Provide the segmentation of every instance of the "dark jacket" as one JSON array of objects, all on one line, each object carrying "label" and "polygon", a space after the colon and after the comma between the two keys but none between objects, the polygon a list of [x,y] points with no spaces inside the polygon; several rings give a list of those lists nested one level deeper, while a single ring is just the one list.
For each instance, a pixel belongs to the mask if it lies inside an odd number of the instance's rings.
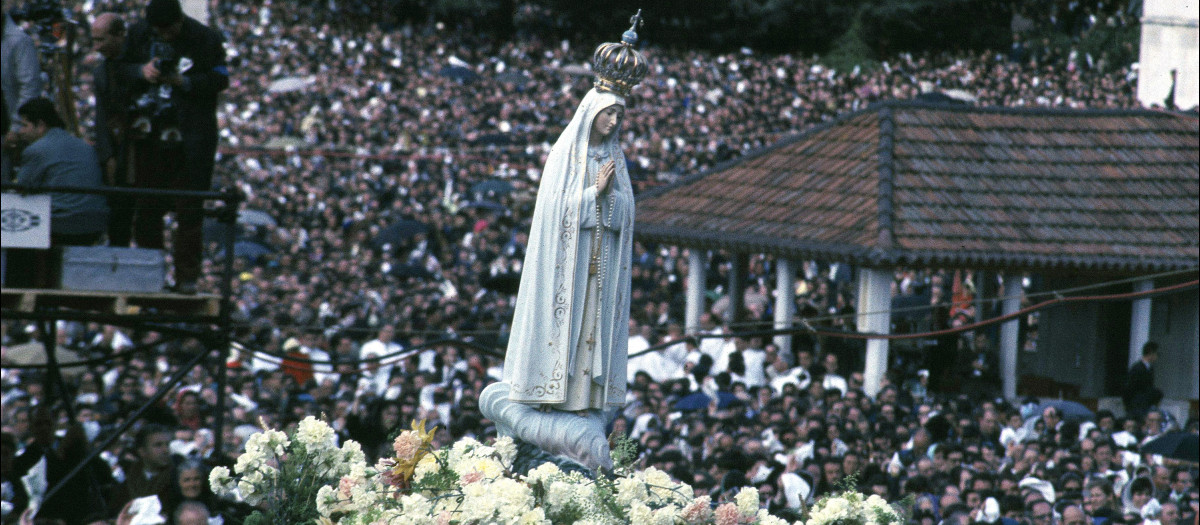
[{"label": "dark jacket", "polygon": [[[171,99],[177,111],[178,127],[182,141],[180,154],[166,152],[152,148],[137,155],[170,155],[168,164],[177,172],[156,174],[157,182],[142,181],[140,173],[138,185],[146,184],[150,187],[164,185],[178,189],[209,190],[218,141],[217,106],[219,93],[230,85],[222,34],[190,18],[185,16],[179,36],[169,44],[180,59],[179,68],[183,78],[183,85],[170,87]],[[130,29],[123,60],[126,74],[135,79],[132,83],[132,97],[136,99],[150,89],[157,93],[158,87],[146,82],[140,69],[153,58],[152,51],[155,41],[154,31],[143,20]],[[152,141],[159,135],[153,131],[150,137]]]},{"label": "dark jacket", "polygon": [[1126,387],[1123,397],[1126,411],[1131,417],[1141,417],[1154,405],[1161,401],[1163,395],[1161,391],[1154,387],[1153,371],[1144,360],[1140,360],[1130,368],[1128,373]]},{"label": "dark jacket", "polygon": [[[180,69],[184,78],[184,85],[172,89],[172,100],[178,104],[182,133],[210,137],[215,144],[217,129],[216,115],[218,94],[229,86],[229,75],[223,37],[219,32],[204,25],[194,19],[185,16],[180,34],[170,45],[181,59]],[[153,86],[142,77],[141,68],[152,59],[152,47],[155,39],[154,32],[145,21],[140,21],[130,29],[122,62],[125,68],[124,74],[133,80],[132,90],[135,95],[146,91]],[[190,67],[183,67],[187,60],[191,62]]]},{"label": "dark jacket", "polygon": [[130,100],[130,90],[133,78],[128,77],[128,71],[118,60],[102,59],[93,69],[94,87],[96,102],[95,125],[95,148],[97,157],[102,165],[112,158],[118,159],[118,172],[124,164],[125,156],[123,150]]}]

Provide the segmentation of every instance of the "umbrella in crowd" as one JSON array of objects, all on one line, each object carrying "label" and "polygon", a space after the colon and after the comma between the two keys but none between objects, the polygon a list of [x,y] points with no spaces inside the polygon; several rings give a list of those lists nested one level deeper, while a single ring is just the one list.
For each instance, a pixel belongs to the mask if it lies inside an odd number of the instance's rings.
[{"label": "umbrella in crowd", "polygon": [[1095,419],[1095,414],[1085,406],[1078,402],[1066,400],[1047,400],[1040,403],[1038,407],[1038,414],[1050,407],[1055,407],[1064,420],[1083,421]]},{"label": "umbrella in crowd", "polygon": [[392,268],[390,273],[394,276],[401,279],[413,278],[423,280],[431,280],[436,276],[423,266],[412,264],[402,264]]},{"label": "umbrella in crowd", "polygon": [[[224,238],[225,225],[215,218],[209,217],[204,219],[203,226],[203,239],[205,243],[218,242],[222,242]],[[234,233],[235,237],[240,236],[242,232],[242,227],[234,226]]]},{"label": "umbrella in crowd", "polygon": [[584,64],[570,64],[557,68],[558,71],[571,75],[582,76],[591,76],[593,72],[590,67]]},{"label": "umbrella in crowd", "polygon": [[423,234],[428,232],[428,226],[424,223],[419,221],[408,219],[402,219],[393,223],[382,230],[373,238],[371,242],[374,247],[381,249],[386,245],[390,245],[394,246],[402,244],[418,234]]},{"label": "umbrella in crowd", "polygon": [[439,73],[443,76],[462,82],[471,82],[477,79],[478,75],[473,71],[466,67],[453,65],[449,65],[442,68]]},{"label": "umbrella in crowd", "polygon": [[479,195],[498,195],[510,193],[515,189],[509,182],[498,179],[490,179],[477,183],[471,187],[472,193]]},{"label": "umbrella in crowd", "polygon": [[[236,257],[243,258],[256,259],[273,253],[274,250],[258,242],[247,240],[241,240],[234,243],[233,252]],[[224,249],[216,256],[219,258],[224,256]]]},{"label": "umbrella in crowd", "polygon": [[295,137],[280,136],[276,137],[273,137],[263,144],[262,148],[274,150],[283,150],[304,148],[309,145],[303,138]]},{"label": "umbrella in crowd", "polygon": [[496,212],[502,212],[506,210],[504,206],[494,201],[482,200],[476,201],[468,202],[460,206],[460,210],[475,209],[486,210]]},{"label": "umbrella in crowd", "polygon": [[1141,452],[1156,454],[1171,458],[1194,463],[1200,463],[1200,434],[1180,431],[1165,433],[1142,445]]},{"label": "umbrella in crowd", "polygon": [[278,79],[272,82],[268,87],[268,91],[278,93],[290,92],[303,90],[315,83],[314,77],[300,77],[292,76]]},{"label": "umbrella in crowd", "polygon": [[277,225],[275,218],[265,211],[254,209],[243,209],[238,212],[238,216],[237,223],[255,226],[273,227]]},{"label": "umbrella in crowd", "polygon": [[496,80],[519,87],[523,87],[532,80],[529,77],[522,73],[514,71],[505,71],[495,76]]}]

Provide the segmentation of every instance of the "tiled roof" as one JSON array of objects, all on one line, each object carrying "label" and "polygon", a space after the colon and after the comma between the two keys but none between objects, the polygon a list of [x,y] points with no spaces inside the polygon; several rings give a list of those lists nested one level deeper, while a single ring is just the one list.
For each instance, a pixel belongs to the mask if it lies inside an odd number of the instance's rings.
[{"label": "tiled roof", "polygon": [[1135,271],[1195,268],[1200,262],[1200,129],[1197,117],[1163,112],[981,108],[894,101],[874,105],[677,183],[638,196],[636,234],[639,240],[744,252],[765,252],[794,258],[835,260],[875,266],[910,265]]}]

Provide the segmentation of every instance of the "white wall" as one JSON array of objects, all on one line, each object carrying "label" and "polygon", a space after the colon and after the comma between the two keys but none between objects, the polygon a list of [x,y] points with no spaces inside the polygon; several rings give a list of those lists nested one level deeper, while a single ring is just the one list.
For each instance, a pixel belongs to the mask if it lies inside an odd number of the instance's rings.
[{"label": "white wall", "polygon": [[1177,108],[1189,109],[1200,104],[1200,18],[1198,11],[1200,0],[1144,0],[1137,95],[1140,102],[1147,107],[1162,106],[1170,90],[1171,85],[1170,70],[1177,70],[1175,101]]}]

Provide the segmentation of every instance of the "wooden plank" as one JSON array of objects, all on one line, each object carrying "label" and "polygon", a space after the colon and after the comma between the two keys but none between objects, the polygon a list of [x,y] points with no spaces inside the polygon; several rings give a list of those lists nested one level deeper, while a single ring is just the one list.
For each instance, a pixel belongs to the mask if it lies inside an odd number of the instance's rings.
[{"label": "wooden plank", "polygon": [[12,309],[23,312],[31,312],[34,307],[34,296],[29,290],[19,289],[3,289],[3,293],[0,296],[0,303],[6,309]]},{"label": "wooden plank", "polygon": [[179,315],[217,316],[220,308],[220,296],[206,294],[186,295],[158,292],[153,293],[88,291],[48,289],[19,289],[7,288],[3,290],[3,307],[24,312],[32,312],[38,308],[69,308],[74,310],[89,311],[122,315],[149,315],[155,313]]}]

